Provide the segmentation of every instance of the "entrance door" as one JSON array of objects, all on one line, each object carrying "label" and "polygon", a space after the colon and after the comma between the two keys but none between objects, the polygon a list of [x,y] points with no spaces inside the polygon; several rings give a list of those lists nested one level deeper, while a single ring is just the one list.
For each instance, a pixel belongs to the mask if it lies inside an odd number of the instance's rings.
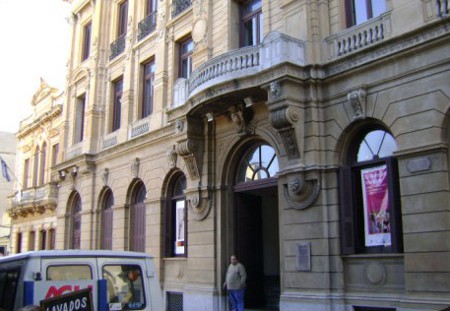
[{"label": "entrance door", "polygon": [[264,298],[264,266],[262,232],[261,207],[261,198],[256,196],[241,193],[237,195],[237,208],[236,212],[237,218],[237,230],[236,235],[237,255],[240,262],[244,264],[247,274],[247,285],[245,297],[245,308],[252,308],[263,307],[265,303]]},{"label": "entrance door", "polygon": [[269,188],[248,190],[244,192],[236,192],[236,253],[240,262],[244,264],[247,272],[247,285],[245,297],[245,307],[264,310],[277,310],[279,306],[280,282],[279,243],[278,212],[277,186]]}]

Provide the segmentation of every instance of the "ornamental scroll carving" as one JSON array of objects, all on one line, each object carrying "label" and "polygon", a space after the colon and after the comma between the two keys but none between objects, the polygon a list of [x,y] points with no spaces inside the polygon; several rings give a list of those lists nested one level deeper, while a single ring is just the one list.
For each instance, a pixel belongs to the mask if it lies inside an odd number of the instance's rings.
[{"label": "ornamental scroll carving", "polygon": [[189,209],[193,212],[194,217],[198,220],[202,220],[206,218],[210,210],[212,205],[211,201],[211,196],[208,189],[203,189],[199,188],[187,189],[184,191],[188,205]]},{"label": "ornamental scroll carving", "polygon": [[285,197],[288,204],[288,208],[292,208],[300,210],[304,209],[312,205],[316,200],[320,192],[321,187],[320,182],[318,178],[311,178],[307,179],[301,175],[290,176],[287,183],[283,184],[284,197]]},{"label": "ornamental scroll carving", "polygon": [[277,130],[280,135],[286,151],[287,155],[289,159],[299,158],[300,154],[298,143],[298,139],[295,126],[301,117],[301,113],[299,108],[291,106],[287,106],[276,110],[271,111],[270,116],[270,120],[273,127]]}]

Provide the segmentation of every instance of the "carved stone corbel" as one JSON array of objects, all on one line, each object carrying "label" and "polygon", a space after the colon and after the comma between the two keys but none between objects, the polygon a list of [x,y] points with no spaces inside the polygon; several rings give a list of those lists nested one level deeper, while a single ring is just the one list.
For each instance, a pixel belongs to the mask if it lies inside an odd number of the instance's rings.
[{"label": "carved stone corbel", "polygon": [[286,151],[288,158],[291,159],[300,158],[300,149],[298,145],[298,139],[296,131],[296,123],[300,120],[301,116],[301,112],[299,108],[294,106],[285,106],[278,109],[271,111],[270,116],[270,120],[273,127],[277,130],[280,135]]},{"label": "carved stone corbel", "polygon": [[202,220],[206,218],[211,208],[212,204],[209,193],[208,189],[202,189],[199,188],[187,189],[184,191],[188,205],[189,209],[193,212],[193,214],[197,220]]},{"label": "carved stone corbel", "polygon": [[359,88],[361,89],[354,90],[348,93],[347,96],[347,105],[349,109],[348,109],[353,115],[352,120],[364,119],[366,117],[365,113],[366,103],[366,96],[367,96],[366,92],[363,88]]},{"label": "carved stone corbel", "polygon": [[315,201],[319,195],[321,186],[320,182],[318,178],[305,178],[305,176],[300,175],[290,176],[287,182],[283,186],[284,196],[288,204],[288,208],[291,208],[301,210],[306,208],[312,205]]},{"label": "carved stone corbel", "polygon": [[192,180],[200,179],[199,163],[199,159],[198,159],[200,151],[199,144],[195,141],[191,139],[187,139],[180,142],[176,146],[176,153],[182,157],[185,162],[189,175]]},{"label": "carved stone corbel", "polygon": [[253,111],[250,107],[248,108],[243,105],[237,105],[230,108],[229,111],[229,115],[231,120],[235,125],[237,129],[239,135],[243,135],[254,134],[256,127],[256,121],[253,117]]}]

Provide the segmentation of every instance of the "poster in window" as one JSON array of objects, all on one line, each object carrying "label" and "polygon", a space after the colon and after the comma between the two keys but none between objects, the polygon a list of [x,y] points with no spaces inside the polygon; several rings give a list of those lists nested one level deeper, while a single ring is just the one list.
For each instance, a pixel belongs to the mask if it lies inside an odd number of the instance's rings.
[{"label": "poster in window", "polygon": [[185,236],[184,238],[185,232],[185,212],[184,210],[185,206],[185,202],[186,201],[182,200],[176,202],[176,206],[175,225],[175,254],[184,254]]},{"label": "poster in window", "polygon": [[388,173],[386,164],[380,166],[374,167],[361,170],[362,194],[363,198],[364,218],[365,242],[365,247],[378,246],[391,246],[391,228],[390,223],[389,196],[387,178]]}]

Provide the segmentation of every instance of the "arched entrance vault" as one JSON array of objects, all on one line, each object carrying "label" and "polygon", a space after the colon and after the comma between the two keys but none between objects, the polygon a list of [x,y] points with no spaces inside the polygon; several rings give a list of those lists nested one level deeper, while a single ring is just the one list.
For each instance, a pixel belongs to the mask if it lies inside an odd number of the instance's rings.
[{"label": "arched entrance vault", "polygon": [[235,164],[230,169],[233,186],[229,204],[226,204],[224,208],[229,209],[229,223],[233,223],[232,228],[227,229],[230,234],[230,251],[236,255],[246,268],[248,276],[245,302],[247,308],[270,309],[278,309],[280,290],[280,255],[279,232],[278,189],[278,180],[277,175],[279,168],[277,155],[274,149],[266,143],[259,141],[254,141],[242,146],[235,155],[238,160],[229,162]]}]

